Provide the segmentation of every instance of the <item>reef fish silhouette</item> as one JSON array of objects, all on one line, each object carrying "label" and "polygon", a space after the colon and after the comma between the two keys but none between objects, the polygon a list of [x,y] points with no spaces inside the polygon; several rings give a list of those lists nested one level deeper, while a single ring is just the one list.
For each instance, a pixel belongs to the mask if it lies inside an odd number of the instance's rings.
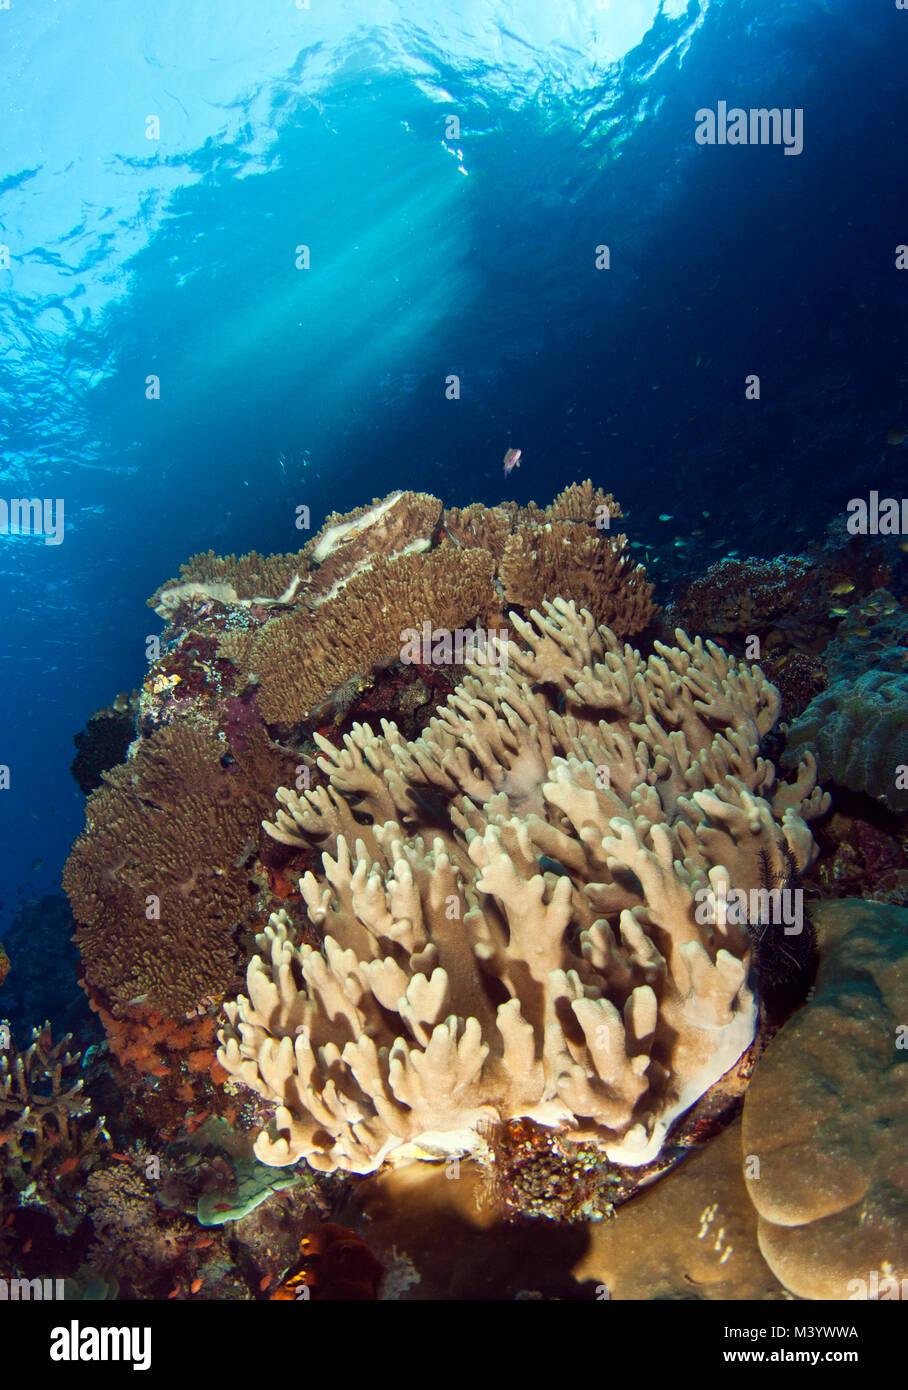
[{"label": "reef fish silhouette", "polygon": [[503,462],[504,466],[504,475],[507,476],[512,469],[519,466],[522,450],[514,448],[509,448],[506,452]]}]

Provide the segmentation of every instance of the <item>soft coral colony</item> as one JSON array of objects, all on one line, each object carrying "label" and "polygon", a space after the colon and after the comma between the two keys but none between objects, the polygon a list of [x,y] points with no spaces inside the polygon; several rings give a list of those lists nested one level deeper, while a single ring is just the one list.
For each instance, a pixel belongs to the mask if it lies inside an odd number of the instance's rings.
[{"label": "soft coral colony", "polygon": [[732,923],[697,924],[697,891],[729,882],[748,890],[807,866],[815,850],[805,818],[826,809],[807,760],[793,785],[780,784],[758,747],[778,714],[778,695],[760,673],[679,632],[677,648],[661,645],[647,661],[573,604],[557,599],[528,622],[510,614],[521,643],[509,643],[504,674],[475,667],[414,742],[385,721],[381,735],[356,724],[340,750],[322,742],[327,787],[300,794],[282,788],[271,835],[289,845],[319,845],[324,872],[306,874],[299,886],[321,945],[298,942],[286,912],[273,914],[247,972],[247,993],[228,1006],[219,1058],[224,1068],[275,1105],[274,1119],[255,1145],[263,1162],[367,1173],[401,1148],[435,1155],[476,1149],[483,1121],[526,1116],[602,1148],[613,1162],[638,1165],[656,1156],[670,1124],[733,1065],[753,1040],[757,1010],[748,979],[750,944],[746,928]]}]

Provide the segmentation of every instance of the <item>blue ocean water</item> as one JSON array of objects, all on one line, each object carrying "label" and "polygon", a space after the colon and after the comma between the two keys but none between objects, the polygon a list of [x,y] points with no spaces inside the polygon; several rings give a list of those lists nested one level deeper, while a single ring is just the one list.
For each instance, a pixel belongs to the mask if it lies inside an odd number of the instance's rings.
[{"label": "blue ocean water", "polygon": [[[908,410],[908,275],[895,270],[895,246],[906,241],[904,74],[908,12],[865,0],[612,0],[367,4],[262,0],[190,7],[167,0],[90,8],[74,0],[13,1],[0,19],[0,496],[64,499],[64,541],[0,535],[2,605],[0,762],[4,765],[0,938],[19,904],[58,890],[61,866],[83,820],[84,799],[71,778],[72,738],[95,709],[142,681],[146,638],[161,626],[144,601],[193,552],[297,549],[296,507],[308,505],[312,523],[400,487],[433,491],[448,503],[550,500],[567,483],[589,476],[622,500],[631,536],[677,570],[674,542],[709,522],[699,562],[735,551],[771,555],[817,540],[853,495],[899,490],[905,454],[884,441]],[[803,110],[803,151],[697,144],[694,113],[719,104]],[[503,478],[501,458],[509,444],[522,448],[521,467]],[[744,399],[747,374],[760,374],[761,401]],[[460,378],[460,400],[445,395],[450,374]],[[600,245],[609,246],[610,269],[594,265]],[[160,378],[160,399],[146,399],[148,378]],[[297,268],[298,246],[310,247],[309,269]]]}]

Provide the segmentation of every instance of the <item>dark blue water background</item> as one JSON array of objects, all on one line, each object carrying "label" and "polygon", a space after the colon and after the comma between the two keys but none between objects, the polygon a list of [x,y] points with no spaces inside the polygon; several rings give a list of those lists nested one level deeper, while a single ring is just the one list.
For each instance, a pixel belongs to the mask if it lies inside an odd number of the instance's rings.
[{"label": "dark blue water background", "polygon": [[[624,503],[630,534],[655,555],[654,576],[737,552],[776,554],[817,540],[852,495],[900,489],[906,453],[884,443],[908,408],[908,274],[895,271],[895,246],[908,240],[905,84],[908,14],[883,0],[739,0],[437,5],[295,7],[289,0],[197,6],[148,0],[115,7],[39,0],[0,12],[0,242],[10,246],[11,269],[0,271],[0,495],[65,498],[65,543],[0,536],[2,604],[0,761],[11,768],[11,789],[1,793],[0,936],[17,904],[53,890],[85,805],[69,774],[73,735],[96,708],[142,681],[146,637],[161,626],[144,601],[193,551],[295,550],[307,537],[294,529],[295,507],[308,504],[314,530],[327,514],[409,486],[454,502],[549,499],[568,482],[590,476]],[[804,108],[804,150],[697,146],[693,113],[718,103]],[[522,467],[503,479],[501,457],[511,444],[523,449]],[[744,376],[760,373],[762,401],[744,400]],[[144,399],[147,375],[161,376],[161,401]],[[294,268],[297,244],[311,246],[311,270]],[[610,246],[611,270],[593,268],[597,244]],[[448,373],[461,377],[461,400],[444,398]],[[161,139],[145,139],[146,116],[160,117]],[[448,116],[460,117],[460,138],[444,138]]]}]

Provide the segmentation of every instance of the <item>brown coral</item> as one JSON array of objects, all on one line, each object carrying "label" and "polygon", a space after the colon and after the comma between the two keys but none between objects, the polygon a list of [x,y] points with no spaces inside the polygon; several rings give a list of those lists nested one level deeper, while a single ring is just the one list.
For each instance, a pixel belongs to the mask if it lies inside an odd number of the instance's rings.
[{"label": "brown coral", "polygon": [[180,576],[162,585],[148,601],[148,605],[165,617],[173,613],[182,602],[210,599],[226,604],[241,604],[290,602],[297,594],[302,576],[308,568],[303,552],[263,556],[254,551],[241,556],[231,555],[219,556],[211,550],[191,557],[180,569]]},{"label": "brown coral", "polygon": [[514,525],[519,510],[516,503],[507,503],[494,507],[487,507],[479,503],[474,503],[464,508],[449,508],[444,513],[444,529],[448,538],[466,549],[478,547],[489,551],[495,561],[496,569],[504,552],[505,545]]},{"label": "brown coral", "polygon": [[73,1173],[90,1162],[105,1136],[102,1119],[91,1120],[91,1102],[83,1093],[83,1081],[78,1074],[81,1054],[67,1051],[73,1037],[69,1033],[54,1045],[48,1024],[33,1030],[31,1044],[24,1052],[11,1047],[0,1053],[0,1148],[4,1153],[6,1170],[16,1187],[50,1182],[63,1171]]},{"label": "brown coral", "polygon": [[430,494],[400,491],[344,514],[330,513],[318,534],[307,544],[304,554],[309,569],[305,599],[307,606],[315,607],[335,597],[353,577],[371,569],[378,560],[390,561],[400,556],[416,554],[429,550],[442,513],[442,502]]},{"label": "brown coral", "polygon": [[781,555],[771,559],[748,557],[722,559],[681,591],[678,603],[679,621],[704,635],[758,636],[766,643],[779,640],[783,632],[790,642],[795,639],[813,647],[822,646],[831,629],[829,614],[831,603],[829,591],[836,575],[818,561],[802,556]]},{"label": "brown coral", "polygon": [[444,516],[445,533],[456,545],[481,545],[494,556],[496,581],[507,604],[516,604],[527,611],[558,595],[571,597],[622,638],[636,634],[649,623],[656,611],[644,569],[631,560],[625,535],[610,535],[610,521],[621,518],[622,510],[614,498],[586,481],[566,487],[548,507],[507,503],[488,510],[476,504],[464,509],[450,509]]},{"label": "brown coral", "polygon": [[220,996],[232,985],[240,959],[238,933],[255,922],[251,865],[259,845],[259,822],[277,785],[288,775],[288,760],[275,751],[260,728],[251,732],[244,748],[231,750],[210,735],[183,722],[173,722],[140,743],[133,759],[105,775],[104,784],[88,798],[85,829],[75,844],[64,869],[63,884],[72,904],[87,982],[103,993],[113,1008],[144,1001],[169,1017],[180,1017],[208,996]]},{"label": "brown coral", "polygon": [[566,593],[591,612],[598,622],[608,626],[620,637],[629,637],[645,628],[656,611],[652,601],[653,585],[647,581],[645,570],[631,559],[625,535],[612,538],[606,533],[566,520],[536,525],[524,524],[507,539],[498,574],[507,600],[529,610],[540,606],[545,599]]},{"label": "brown coral", "polygon": [[368,570],[351,576],[338,597],[328,600],[312,613],[302,610],[266,624],[257,636],[249,664],[260,680],[259,705],[266,720],[289,723],[306,719],[330,693],[345,682],[400,659],[405,629],[418,629],[427,620],[435,627],[454,629],[485,618],[498,607],[492,583],[492,558],[480,549],[460,551],[442,547],[425,555],[405,554],[393,559],[377,558]]}]

